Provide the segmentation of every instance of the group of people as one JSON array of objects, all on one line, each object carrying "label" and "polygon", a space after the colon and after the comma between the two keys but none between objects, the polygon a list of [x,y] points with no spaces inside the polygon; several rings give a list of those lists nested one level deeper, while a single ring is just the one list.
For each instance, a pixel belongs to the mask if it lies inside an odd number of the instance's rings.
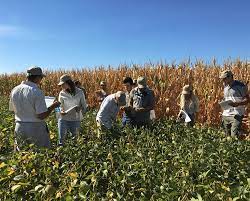
[{"label": "group of people", "polygon": [[[27,79],[13,89],[10,96],[9,109],[15,113],[15,137],[18,149],[20,149],[23,142],[33,143],[40,147],[49,147],[50,143],[49,130],[44,120],[57,108],[59,145],[63,145],[69,132],[74,138],[79,132],[81,122],[88,106],[86,100],[87,96],[86,91],[78,80],[74,82],[69,75],[65,75],[61,76],[58,84],[61,88],[58,99],[53,102],[54,103],[47,108],[44,94],[39,87],[42,80],[45,76],[40,67],[31,67],[27,72]],[[138,77],[136,81],[130,77],[126,77],[123,81],[124,90],[109,94],[107,89],[107,85],[105,81],[100,82],[100,90],[95,92],[96,100],[100,106],[96,118],[96,123],[100,133],[112,129],[120,110],[122,114],[122,122],[123,126],[144,127],[150,125],[151,119],[151,112],[154,111],[155,102],[155,98],[153,90],[149,88],[145,77]],[[220,78],[224,84],[224,100],[229,101],[229,107],[223,111],[222,117],[224,130],[229,135],[239,135],[240,129],[246,106],[250,101],[250,97],[246,85],[239,81],[234,80],[232,72],[227,70],[221,73]],[[185,85],[181,93],[180,100],[180,111],[179,116],[180,120],[183,112],[190,118],[188,125],[193,126],[195,123],[196,116],[199,111],[199,101],[197,95],[195,95],[192,85]]]}]

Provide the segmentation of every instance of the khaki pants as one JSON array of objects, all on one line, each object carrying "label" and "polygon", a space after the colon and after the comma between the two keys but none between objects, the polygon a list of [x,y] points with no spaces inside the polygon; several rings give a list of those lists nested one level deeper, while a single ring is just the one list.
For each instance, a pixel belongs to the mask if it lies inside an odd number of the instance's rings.
[{"label": "khaki pants", "polygon": [[241,126],[242,122],[243,116],[237,115],[233,116],[224,116],[222,117],[223,125],[225,132],[227,135],[236,136],[238,136],[240,133]]},{"label": "khaki pants", "polygon": [[108,130],[108,128],[107,128],[102,124],[98,121],[96,121],[98,130],[98,138],[102,138],[100,137],[104,135],[102,134],[105,134]]},{"label": "khaki pants", "polygon": [[17,150],[22,148],[25,144],[34,144],[39,147],[50,147],[50,143],[49,132],[47,126],[45,122],[16,122],[15,129],[15,135],[17,146]]}]

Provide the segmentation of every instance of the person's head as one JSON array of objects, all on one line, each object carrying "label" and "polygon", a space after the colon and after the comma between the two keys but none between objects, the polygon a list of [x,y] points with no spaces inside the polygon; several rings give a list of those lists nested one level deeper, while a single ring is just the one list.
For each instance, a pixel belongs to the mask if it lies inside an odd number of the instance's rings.
[{"label": "person's head", "polygon": [[119,91],[115,93],[115,99],[118,105],[118,106],[122,106],[126,105],[126,96],[124,92],[123,91]]},{"label": "person's head", "polygon": [[133,81],[133,88],[137,87],[137,80],[135,78]]},{"label": "person's head", "polygon": [[39,85],[41,82],[44,76],[45,78],[45,75],[43,73],[41,68],[36,66],[33,67],[29,68],[27,71],[27,80],[31,82],[35,83]]},{"label": "person's head", "polygon": [[137,86],[141,92],[144,92],[146,90],[147,86],[147,82],[146,78],[141,76],[142,77],[138,77],[137,82]]},{"label": "person's head", "polygon": [[75,86],[79,88],[80,86],[81,88],[81,82],[77,80],[73,83],[75,83]]},{"label": "person's head", "polygon": [[74,83],[69,75],[65,74],[66,75],[62,75],[60,78],[60,82],[58,84],[63,90],[69,92],[67,93],[71,93],[75,94],[75,83]]},{"label": "person's head", "polygon": [[123,84],[125,91],[130,92],[132,90],[133,86],[133,81],[131,77],[127,77],[123,80]]},{"label": "person's head", "polygon": [[105,81],[101,81],[100,84],[100,88],[104,90],[105,91],[107,87],[106,82]]},{"label": "person's head", "polygon": [[186,85],[183,87],[182,94],[185,98],[186,99],[190,99],[193,93],[193,89],[191,85]]},{"label": "person's head", "polygon": [[230,85],[232,84],[234,80],[233,77],[233,73],[229,70],[224,70],[226,71],[222,71],[220,74],[220,77],[219,77],[222,81],[224,85],[225,86]]}]

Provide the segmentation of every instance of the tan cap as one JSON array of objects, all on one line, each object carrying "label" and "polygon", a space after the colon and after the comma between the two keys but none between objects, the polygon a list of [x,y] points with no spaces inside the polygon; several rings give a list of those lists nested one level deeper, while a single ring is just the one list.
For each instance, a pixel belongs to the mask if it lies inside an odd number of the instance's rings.
[{"label": "tan cap", "polygon": [[44,75],[41,68],[36,66],[32,66],[34,67],[30,67],[27,71],[27,76],[32,76],[32,75],[36,76],[40,76],[44,77],[47,75]]},{"label": "tan cap", "polygon": [[59,86],[65,83],[66,81],[71,80],[71,77],[69,75],[65,74],[66,75],[62,75],[60,78],[60,82],[58,84]]},{"label": "tan cap", "polygon": [[102,81],[101,80],[100,85],[105,85],[106,87],[106,82],[104,81]]},{"label": "tan cap", "polygon": [[224,70],[226,71],[222,71],[220,74],[219,78],[222,79],[233,76],[233,73],[229,70]]},{"label": "tan cap", "polygon": [[145,77],[138,77],[137,81],[138,87],[139,88],[145,88],[147,86],[147,82]]},{"label": "tan cap", "polygon": [[183,95],[187,95],[192,93],[192,86],[190,85],[185,85],[183,88],[182,93]]},{"label": "tan cap", "polygon": [[120,106],[122,106],[126,105],[126,96],[124,92],[123,91],[119,91],[115,93],[115,96],[118,100]]}]

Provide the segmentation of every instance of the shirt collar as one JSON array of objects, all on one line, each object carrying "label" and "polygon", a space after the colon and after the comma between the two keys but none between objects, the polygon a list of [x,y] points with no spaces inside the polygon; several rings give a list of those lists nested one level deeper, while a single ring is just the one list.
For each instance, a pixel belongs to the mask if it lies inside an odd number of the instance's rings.
[{"label": "shirt collar", "polygon": [[38,85],[36,83],[29,81],[24,81],[21,83],[32,87],[38,88]]}]

